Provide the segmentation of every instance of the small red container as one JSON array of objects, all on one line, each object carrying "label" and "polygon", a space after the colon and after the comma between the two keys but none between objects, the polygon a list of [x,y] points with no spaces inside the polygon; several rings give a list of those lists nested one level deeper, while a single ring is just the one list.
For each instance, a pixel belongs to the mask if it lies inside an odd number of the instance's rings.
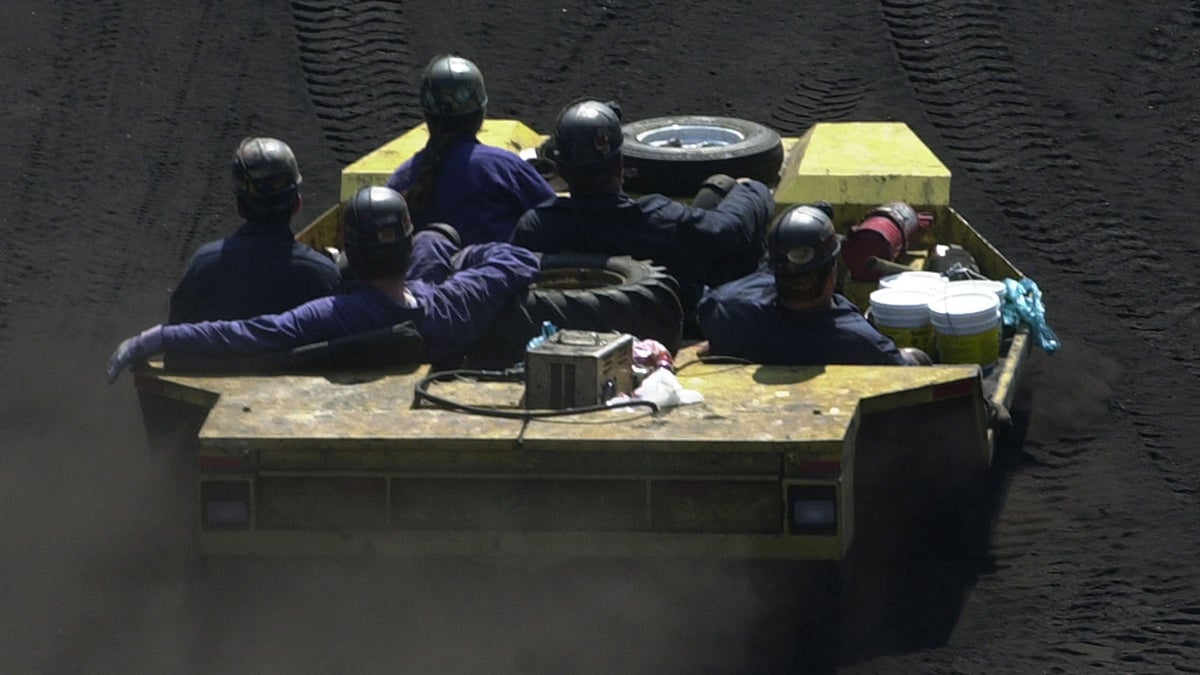
[{"label": "small red container", "polygon": [[842,259],[852,278],[857,281],[877,281],[885,272],[871,268],[870,259],[876,257],[886,261],[896,261],[907,249],[908,241],[922,228],[931,225],[931,217],[927,214],[918,215],[908,203],[896,202],[881,206],[868,214],[862,223],[852,229],[843,246]]}]

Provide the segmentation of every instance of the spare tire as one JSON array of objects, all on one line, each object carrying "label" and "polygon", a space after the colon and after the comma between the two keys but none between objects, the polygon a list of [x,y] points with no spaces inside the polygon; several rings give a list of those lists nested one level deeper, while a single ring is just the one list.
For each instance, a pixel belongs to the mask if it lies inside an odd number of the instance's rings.
[{"label": "spare tire", "polygon": [[680,347],[683,318],[677,281],[662,267],[627,256],[609,256],[602,254],[561,253],[543,255],[538,280],[521,296],[510,302],[471,349],[468,360],[476,366],[504,366],[523,360],[528,340],[542,333],[542,322],[547,321],[558,328],[627,333],[641,339],[655,339],[674,353]]},{"label": "spare tire", "polygon": [[707,177],[716,174],[726,174],[736,178],[750,177],[772,186],[777,185],[784,154],[782,139],[777,132],[759,123],[736,118],[694,115],[681,115],[646,119],[625,124],[622,151],[625,169],[625,189],[636,194],[659,193],[675,197],[690,197],[698,191]]}]

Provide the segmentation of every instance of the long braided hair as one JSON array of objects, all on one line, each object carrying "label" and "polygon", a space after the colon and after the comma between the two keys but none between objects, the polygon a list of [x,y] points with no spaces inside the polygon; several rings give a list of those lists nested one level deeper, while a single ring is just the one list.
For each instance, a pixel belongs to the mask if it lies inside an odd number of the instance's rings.
[{"label": "long braided hair", "polygon": [[429,137],[424,148],[425,155],[411,185],[406,192],[405,197],[411,211],[417,213],[425,211],[430,202],[436,178],[444,162],[448,148],[461,137],[475,137],[482,125],[484,113],[480,111],[476,113],[458,116],[438,116],[426,115],[426,121],[429,132]]}]

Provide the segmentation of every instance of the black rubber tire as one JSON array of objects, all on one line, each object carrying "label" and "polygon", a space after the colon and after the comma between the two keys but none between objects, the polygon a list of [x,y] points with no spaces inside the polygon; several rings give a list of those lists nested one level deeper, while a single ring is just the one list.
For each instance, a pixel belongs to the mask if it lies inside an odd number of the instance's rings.
[{"label": "black rubber tire", "polygon": [[[639,194],[658,193],[674,197],[691,197],[700,189],[706,178],[714,174],[727,174],[736,178],[750,177],[772,186],[778,183],[784,152],[781,137],[777,132],[759,123],[736,118],[695,115],[680,115],[645,119],[625,124],[622,151],[625,169],[625,190]],[[699,132],[701,137],[713,136],[713,144],[663,145],[664,137],[672,133],[673,127],[697,127],[714,133]]]},{"label": "black rubber tire", "polygon": [[538,281],[524,294],[509,304],[472,348],[468,360],[476,366],[505,366],[523,360],[528,341],[541,333],[543,321],[548,321],[558,328],[628,333],[639,339],[655,339],[674,352],[680,347],[683,318],[677,282],[663,267],[627,256],[564,253],[543,255]]}]

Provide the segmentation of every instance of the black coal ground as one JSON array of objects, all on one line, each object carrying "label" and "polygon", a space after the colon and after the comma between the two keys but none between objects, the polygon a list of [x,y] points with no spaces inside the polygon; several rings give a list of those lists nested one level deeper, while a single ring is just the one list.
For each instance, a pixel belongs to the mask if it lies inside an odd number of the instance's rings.
[{"label": "black coal ground", "polygon": [[[842,668],[848,672],[1194,671],[1198,650],[1197,541],[1196,282],[1187,272],[1197,251],[1195,179],[1200,21],[1193,3],[819,2],[569,2],[518,7],[502,3],[204,2],[182,7],[108,0],[84,3],[9,0],[0,8],[5,94],[0,107],[5,198],[0,273],[4,453],[0,457],[0,599],[0,653],[13,671],[740,672],[778,662],[755,656],[757,607],[738,578],[695,579],[658,569],[635,579],[348,563],[195,562],[186,556],[171,461],[147,455],[134,393],[126,380],[107,388],[100,369],[118,340],[163,318],[167,294],[192,249],[235,225],[224,172],[227,153],[242,135],[271,133],[289,140],[303,163],[308,216],[336,199],[340,167],[418,120],[413,83],[430,55],[451,50],[475,59],[487,74],[493,117],[518,117],[545,130],[562,104],[580,94],[619,99],[632,118],[684,112],[732,114],[797,135],[815,121],[900,120],[912,126],[954,172],[955,204],[1042,289],[1062,350],[1035,359],[1030,419],[1024,443],[1011,462],[987,556],[971,575],[964,602],[934,643],[891,647]],[[695,586],[721,589],[697,612]]]}]

